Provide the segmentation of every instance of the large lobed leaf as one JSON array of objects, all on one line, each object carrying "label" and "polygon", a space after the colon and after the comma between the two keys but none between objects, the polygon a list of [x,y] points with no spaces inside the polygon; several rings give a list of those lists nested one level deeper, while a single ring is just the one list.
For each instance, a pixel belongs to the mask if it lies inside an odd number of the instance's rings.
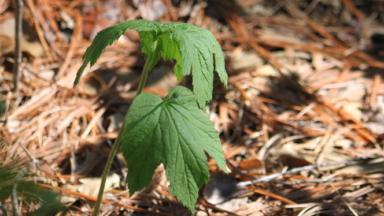
[{"label": "large lobed leaf", "polygon": [[128,112],[125,125],[124,126],[125,130],[122,139],[122,150],[127,163],[129,173],[127,177],[127,181],[131,194],[149,185],[152,178],[153,173],[157,166],[163,163],[165,167],[167,177],[170,182],[170,191],[175,196],[186,206],[193,212],[198,195],[198,191],[201,186],[208,181],[209,177],[207,159],[204,151],[208,153],[216,162],[221,169],[225,170],[225,162],[218,134],[213,125],[204,114],[197,106],[194,95],[189,89],[180,86],[173,89],[164,100],[150,93],[143,93],[136,97]]},{"label": "large lobed leaf", "polygon": [[[129,29],[133,29],[139,31],[142,45],[142,51],[147,56],[153,51],[158,53],[158,58],[150,68],[156,64],[161,55],[166,60],[176,60],[176,64],[174,70],[179,82],[183,76],[189,75],[192,70],[192,76],[195,95],[200,107],[203,108],[206,102],[212,98],[213,80],[213,72],[217,71],[221,81],[226,85],[228,77],[224,67],[225,63],[223,54],[220,46],[210,31],[190,24],[180,23],[160,23],[151,21],[139,20],[134,20],[121,23],[107,28],[99,32],[92,44],[86,51],[83,57],[84,62],[77,74],[75,81],[76,86],[84,70],[89,63],[93,65],[100,56],[102,51],[109,45],[110,45]],[[155,40],[158,44],[156,50],[151,50]]]}]

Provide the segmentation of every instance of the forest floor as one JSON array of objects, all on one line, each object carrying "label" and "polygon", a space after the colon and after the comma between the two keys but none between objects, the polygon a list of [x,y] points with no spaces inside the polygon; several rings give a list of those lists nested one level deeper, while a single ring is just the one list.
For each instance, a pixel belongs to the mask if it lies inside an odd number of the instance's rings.
[{"label": "forest floor", "polygon": [[[87,68],[78,86],[73,88],[74,77],[82,63],[82,56],[99,30],[123,21],[141,19],[163,22],[185,22],[210,30],[222,46],[226,59],[226,67],[229,77],[227,89],[216,81],[212,100],[207,107],[207,114],[219,132],[230,175],[224,175],[210,159],[211,181],[202,188],[197,202],[195,215],[305,215],[384,215],[384,2],[357,0],[209,0],[149,0],[145,1],[101,0],[74,1],[70,0],[25,0],[22,10],[23,19],[22,58],[18,91],[14,91],[15,6],[11,0],[1,0],[0,5],[0,211],[0,215],[28,215],[90,215],[95,202],[105,162],[124,117],[135,95],[144,61],[138,33],[130,30],[105,50],[95,65]],[[119,152],[109,176],[100,215],[192,215],[189,211],[170,195],[163,166],[157,168],[151,186],[133,196],[125,188],[124,180],[127,172],[123,158]],[[145,91],[164,97],[178,83],[173,73],[173,62],[161,61],[150,73]],[[192,87],[190,78],[185,78],[180,85]],[[11,196],[18,187],[19,193]]]}]

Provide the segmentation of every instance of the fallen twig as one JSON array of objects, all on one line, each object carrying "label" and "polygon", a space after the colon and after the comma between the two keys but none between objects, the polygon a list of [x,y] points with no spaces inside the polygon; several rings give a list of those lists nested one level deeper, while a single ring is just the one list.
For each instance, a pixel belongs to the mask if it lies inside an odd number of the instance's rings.
[{"label": "fallen twig", "polygon": [[20,70],[20,66],[22,61],[21,42],[23,36],[22,23],[22,8],[23,4],[22,0],[15,0],[15,18],[16,22],[15,29],[15,55],[13,68],[14,80],[14,85],[13,92],[18,92],[19,90],[19,85],[21,74]]},{"label": "fallen twig", "polygon": [[340,165],[345,164],[343,165],[348,165],[355,162],[362,161],[366,161],[379,158],[384,156],[384,155],[381,155],[377,157],[360,157],[349,160],[340,161],[324,163],[325,164],[315,164],[296,168],[289,170],[285,172],[277,173],[266,176],[260,178],[256,178],[252,179],[254,180],[241,182],[237,184],[238,186],[242,187],[261,182],[267,182],[272,180],[273,179],[284,175],[291,174],[307,170],[311,170],[329,166]]}]

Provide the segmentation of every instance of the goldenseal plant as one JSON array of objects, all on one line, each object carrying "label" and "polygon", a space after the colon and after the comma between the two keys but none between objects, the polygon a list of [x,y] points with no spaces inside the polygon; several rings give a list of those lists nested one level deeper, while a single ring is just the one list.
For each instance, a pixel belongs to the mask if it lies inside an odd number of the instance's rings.
[{"label": "goldenseal plant", "polygon": [[[219,167],[226,172],[225,160],[218,134],[213,124],[202,110],[212,97],[214,70],[218,73],[222,83],[226,86],[228,77],[225,68],[224,56],[219,44],[210,31],[190,24],[180,23],[163,23],[141,20],[135,20],[116,24],[99,32],[92,43],[83,56],[83,63],[77,74],[74,85],[78,83],[81,76],[88,64],[93,65],[106,47],[110,45],[129,29],[138,30],[140,37],[141,47],[146,59],[136,96],[126,115],[122,126],[112,148],[103,174],[98,197],[93,214],[97,216],[104,189],[106,178],[119,145],[123,143],[121,149],[127,164],[128,172],[126,180],[131,194],[144,188],[150,184],[155,169],[162,163],[165,167],[167,179],[170,183],[170,192],[192,212],[194,212],[199,188],[209,180],[209,169],[205,152],[209,154],[216,162]],[[165,60],[176,61],[174,72],[179,82],[183,77],[192,73],[193,92],[187,88],[180,86],[174,87],[163,100],[159,97],[151,93],[142,93],[149,72],[157,63],[161,57]]]}]

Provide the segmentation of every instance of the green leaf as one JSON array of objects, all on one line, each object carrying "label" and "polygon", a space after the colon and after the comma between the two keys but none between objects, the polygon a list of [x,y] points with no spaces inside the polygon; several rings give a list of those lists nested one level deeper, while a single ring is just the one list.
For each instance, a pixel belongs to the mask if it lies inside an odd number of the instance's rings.
[{"label": "green leaf", "polygon": [[208,153],[216,162],[221,169],[226,170],[225,165],[225,161],[218,134],[213,125],[200,109],[197,106],[193,93],[189,89],[179,86],[172,89],[165,99],[161,100],[158,96],[150,93],[143,93],[136,97],[128,112],[125,125],[124,124],[125,131],[122,137],[122,149],[129,170],[127,181],[131,194],[148,186],[152,179],[153,173],[157,166],[163,163],[165,167],[167,177],[170,182],[170,190],[172,194],[193,212],[198,195],[198,191],[201,186],[208,181],[209,177],[207,158],[204,151]]},{"label": "green leaf", "polygon": [[[100,56],[105,47],[111,44],[129,29],[139,30],[143,53],[147,56],[152,52],[156,52],[158,57],[150,67],[151,68],[155,65],[161,56],[166,60],[176,60],[174,71],[179,81],[185,76],[192,72],[194,90],[200,109],[204,107],[206,102],[212,98],[213,80],[213,71],[217,72],[222,83],[227,84],[227,74],[225,68],[224,57],[220,46],[211,32],[206,29],[183,23],[161,23],[150,21],[138,20],[121,23],[107,28],[99,32],[92,44],[86,51],[83,57],[84,61],[77,74],[75,85],[77,84],[84,70],[89,63],[93,65]],[[156,50],[152,50],[152,45],[155,41],[159,41]]]},{"label": "green leaf", "polygon": [[82,58],[84,62],[78,71],[74,83],[75,86],[79,81],[84,70],[89,63],[91,66],[94,65],[104,49],[115,41],[129,29],[134,29],[140,32],[151,32],[153,31],[155,35],[158,28],[157,26],[161,23],[151,22],[144,22],[141,20],[135,20],[121,23],[109,27],[99,32],[96,36],[90,47],[88,47],[85,53]]}]

